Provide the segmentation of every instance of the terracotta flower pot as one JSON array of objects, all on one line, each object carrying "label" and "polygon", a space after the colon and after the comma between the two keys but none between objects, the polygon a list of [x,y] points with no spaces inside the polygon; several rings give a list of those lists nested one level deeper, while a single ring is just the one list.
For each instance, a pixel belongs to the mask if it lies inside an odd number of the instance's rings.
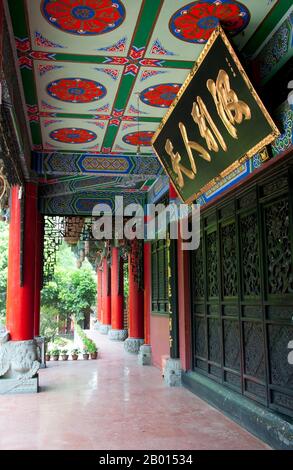
[{"label": "terracotta flower pot", "polygon": [[84,360],[88,360],[89,358],[89,354],[83,354],[83,358]]},{"label": "terracotta flower pot", "polygon": [[59,359],[59,355],[54,355],[56,356],[52,356],[54,361],[58,361]]},{"label": "terracotta flower pot", "polygon": [[74,359],[75,361],[78,360],[78,355],[76,354],[74,354],[71,356],[73,361]]},{"label": "terracotta flower pot", "polygon": [[98,353],[96,352],[90,354],[91,359],[97,359],[97,357]]},{"label": "terracotta flower pot", "polygon": [[63,361],[67,361],[69,356],[67,355],[62,355],[62,359]]},{"label": "terracotta flower pot", "polygon": [[46,354],[45,356],[45,360],[48,361],[50,361],[51,355],[50,354]]}]

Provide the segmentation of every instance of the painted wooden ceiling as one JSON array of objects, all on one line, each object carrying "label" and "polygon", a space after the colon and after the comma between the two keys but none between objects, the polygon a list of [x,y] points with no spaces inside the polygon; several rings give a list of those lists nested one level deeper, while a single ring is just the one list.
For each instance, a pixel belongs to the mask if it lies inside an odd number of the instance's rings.
[{"label": "painted wooden ceiling", "polygon": [[152,136],[214,28],[220,23],[230,35],[237,48],[249,54],[254,52],[268,31],[264,26],[270,17],[271,29],[278,20],[278,8],[281,2],[277,0],[245,0],[241,2],[229,0],[203,0],[190,2],[182,0],[8,0],[25,99],[32,145],[32,166],[39,174],[43,184],[42,193],[79,191],[83,188],[103,191],[107,189],[140,192],[147,191],[162,173],[150,144]]}]

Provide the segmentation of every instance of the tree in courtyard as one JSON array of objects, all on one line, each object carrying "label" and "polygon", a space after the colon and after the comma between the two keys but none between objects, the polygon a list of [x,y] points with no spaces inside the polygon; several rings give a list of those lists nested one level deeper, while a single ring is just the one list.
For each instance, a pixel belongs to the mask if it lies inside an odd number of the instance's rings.
[{"label": "tree in courtyard", "polygon": [[76,269],[76,261],[74,256],[69,247],[63,244],[58,255],[57,262],[53,280],[44,286],[42,293],[41,328],[41,334],[47,337],[48,340],[52,341],[62,326],[66,323],[68,332],[73,317],[80,322],[90,313],[90,307],[95,303],[96,291],[96,284],[94,272],[90,265],[86,261],[80,269]]},{"label": "tree in courtyard", "polygon": [[67,291],[62,293],[62,298],[67,309],[69,311],[73,314],[76,320],[79,321],[83,320],[90,313],[91,305],[95,304],[96,292],[96,283],[92,274],[93,270],[89,267],[82,268],[72,272],[70,276],[70,283]]}]

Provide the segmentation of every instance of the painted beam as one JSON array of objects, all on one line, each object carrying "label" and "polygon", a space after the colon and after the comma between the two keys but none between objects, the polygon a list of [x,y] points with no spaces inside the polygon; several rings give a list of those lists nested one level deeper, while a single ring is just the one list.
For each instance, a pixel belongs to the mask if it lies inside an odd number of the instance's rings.
[{"label": "painted beam", "polygon": [[107,191],[89,191],[87,192],[77,192],[79,193],[65,195],[48,197],[47,198],[41,197],[39,199],[39,209],[42,214],[47,215],[69,215],[91,216],[94,208],[97,204],[107,204],[111,209],[111,213],[115,211],[115,196],[123,196],[123,203],[124,207],[131,203],[136,203],[144,206],[146,199],[146,192],[137,192],[125,193],[122,191],[111,192]]},{"label": "painted beam", "polygon": [[147,179],[139,175],[113,176],[79,176],[63,177],[46,179],[44,178],[39,180],[39,196],[44,198],[46,197],[59,196],[78,193],[76,192],[101,191],[118,192],[116,191],[133,192],[148,191],[156,180],[154,179]]},{"label": "painted beam", "polygon": [[32,152],[32,169],[39,175],[65,175],[92,174],[122,176],[133,174],[144,176],[148,178],[159,176],[163,174],[163,170],[156,156],[144,156],[117,154],[118,155],[101,154],[73,153],[60,153],[58,152],[50,153]]}]

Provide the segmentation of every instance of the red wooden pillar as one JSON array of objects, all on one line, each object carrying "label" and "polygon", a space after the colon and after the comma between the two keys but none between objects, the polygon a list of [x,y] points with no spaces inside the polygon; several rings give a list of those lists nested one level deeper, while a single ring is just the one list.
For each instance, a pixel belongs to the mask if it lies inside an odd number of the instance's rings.
[{"label": "red wooden pillar", "polygon": [[[9,240],[7,302],[7,329],[10,331],[11,339],[15,341],[33,339],[34,335],[34,299],[35,277],[35,261],[37,205],[37,186],[33,183],[27,183],[25,186],[25,192],[22,196],[25,198],[24,209],[23,245],[21,244],[21,192],[19,186],[14,186],[11,191],[11,200],[10,223]],[[23,264],[23,281],[21,284],[21,261]],[[23,255],[21,257],[21,250],[23,246]]]},{"label": "red wooden pillar", "polygon": [[123,329],[123,273],[123,267],[120,258],[119,249],[113,246],[112,251],[111,279],[111,321],[112,329],[120,330]]},{"label": "red wooden pillar", "polygon": [[110,268],[106,258],[103,258],[102,286],[103,297],[102,298],[102,309],[101,324],[99,330],[102,334],[107,334],[111,326],[111,287]]},{"label": "red wooden pillar", "polygon": [[139,253],[144,247],[136,239],[131,242],[131,250],[129,256],[129,332],[128,330],[129,336],[125,343],[125,349],[129,352],[138,353],[140,347],[144,342],[144,299],[143,282],[141,279],[139,284],[138,275],[139,271],[143,272],[141,264],[143,261],[143,253]]},{"label": "red wooden pillar", "polygon": [[150,345],[150,326],[151,304],[151,242],[145,242],[144,245],[144,319],[145,317],[144,326],[144,336],[146,345]]},{"label": "red wooden pillar", "polygon": [[101,322],[102,314],[102,271],[99,267],[97,270],[97,320],[99,324]]},{"label": "red wooden pillar", "polygon": [[119,248],[113,246],[112,251],[111,280],[111,325],[112,327],[108,334],[110,339],[115,340],[119,340],[124,341],[127,336],[127,330],[124,330],[124,291],[123,268],[123,263],[119,252]]},{"label": "red wooden pillar", "polygon": [[42,276],[43,254],[44,232],[44,221],[43,216],[39,213],[37,213],[36,232],[36,239],[35,246],[36,244],[35,255],[35,281],[34,304],[34,336],[39,336],[40,332],[40,302],[41,298]]}]

